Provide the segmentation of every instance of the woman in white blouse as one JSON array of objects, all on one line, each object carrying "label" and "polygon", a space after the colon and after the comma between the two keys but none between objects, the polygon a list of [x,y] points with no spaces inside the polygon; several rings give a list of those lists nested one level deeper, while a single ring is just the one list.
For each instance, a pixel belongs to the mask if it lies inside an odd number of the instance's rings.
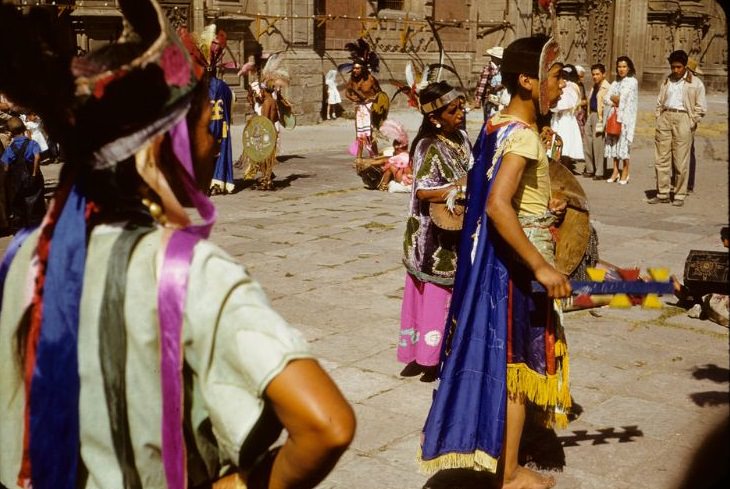
[{"label": "woman in white blouse", "polygon": [[[630,151],[635,132],[638,104],[638,83],[635,77],[635,69],[632,60],[626,56],[619,56],[616,63],[616,79],[611,85],[604,100],[604,109],[603,120],[605,129],[611,111],[616,110],[618,122],[622,125],[620,135],[614,136],[606,134],[604,154],[607,160],[613,160],[613,172],[607,183],[617,182],[625,186],[629,181],[629,175]],[[619,171],[619,161],[623,162]]]}]

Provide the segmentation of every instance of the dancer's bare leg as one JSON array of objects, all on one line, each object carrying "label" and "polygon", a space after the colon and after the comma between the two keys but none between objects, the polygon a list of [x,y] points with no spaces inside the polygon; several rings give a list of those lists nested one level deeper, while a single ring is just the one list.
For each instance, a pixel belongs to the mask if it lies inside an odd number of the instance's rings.
[{"label": "dancer's bare leg", "polygon": [[364,139],[363,139],[359,137],[357,139],[357,145],[358,143],[357,150],[357,159],[361,159],[362,157],[364,146]]},{"label": "dancer's bare leg", "polygon": [[547,489],[553,487],[555,483],[554,479],[518,465],[518,455],[521,437],[524,426],[526,412],[524,400],[519,397],[512,399],[508,395],[506,418],[504,446],[502,455],[503,471],[503,480],[502,489]]}]

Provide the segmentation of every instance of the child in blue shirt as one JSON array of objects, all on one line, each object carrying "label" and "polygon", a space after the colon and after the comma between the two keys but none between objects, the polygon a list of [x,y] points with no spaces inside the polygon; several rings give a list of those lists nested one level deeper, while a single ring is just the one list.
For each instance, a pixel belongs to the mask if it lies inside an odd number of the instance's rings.
[{"label": "child in blue shirt", "polygon": [[40,169],[40,145],[28,137],[24,123],[18,117],[12,117],[7,124],[13,138],[10,144],[5,150],[0,158],[2,173],[0,189],[1,196],[0,203],[3,212],[0,218],[0,227],[8,227],[8,223],[13,227],[24,227],[39,223],[45,210],[43,178]]}]

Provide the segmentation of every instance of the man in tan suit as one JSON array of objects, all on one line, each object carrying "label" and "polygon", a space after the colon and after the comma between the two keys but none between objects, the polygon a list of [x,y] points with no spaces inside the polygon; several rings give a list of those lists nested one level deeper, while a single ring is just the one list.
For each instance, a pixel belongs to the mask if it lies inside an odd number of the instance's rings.
[{"label": "man in tan suit", "polygon": [[605,164],[604,149],[604,132],[602,120],[604,105],[604,98],[610,86],[605,77],[605,66],[599,63],[591,66],[591,73],[593,84],[588,98],[587,111],[587,116],[584,128],[584,153],[586,168],[584,176],[591,177],[595,180],[603,180]]},{"label": "man in tan suit", "polygon": [[[655,137],[655,165],[657,184],[657,195],[647,201],[649,204],[670,203],[670,191],[674,190],[673,206],[682,206],[687,195],[688,176],[690,153],[695,131],[699,122],[705,114],[707,109],[705,95],[705,88],[701,80],[687,69],[688,55],[684,50],[678,50],[671,53],[668,58],[671,69],[671,73],[660,87],[655,114],[657,118]],[[672,169],[674,169],[676,178],[672,187]]]}]

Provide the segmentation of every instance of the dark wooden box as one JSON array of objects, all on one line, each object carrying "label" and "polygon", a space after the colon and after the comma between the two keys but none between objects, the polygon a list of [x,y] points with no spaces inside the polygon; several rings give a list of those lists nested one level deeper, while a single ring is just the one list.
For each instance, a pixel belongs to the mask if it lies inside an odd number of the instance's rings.
[{"label": "dark wooden box", "polygon": [[728,272],[729,266],[728,262],[729,256],[727,252],[708,251],[700,250],[691,250],[685,262],[684,279],[684,285],[689,288],[693,296],[697,297],[709,293],[717,293],[728,294],[730,289]]}]

